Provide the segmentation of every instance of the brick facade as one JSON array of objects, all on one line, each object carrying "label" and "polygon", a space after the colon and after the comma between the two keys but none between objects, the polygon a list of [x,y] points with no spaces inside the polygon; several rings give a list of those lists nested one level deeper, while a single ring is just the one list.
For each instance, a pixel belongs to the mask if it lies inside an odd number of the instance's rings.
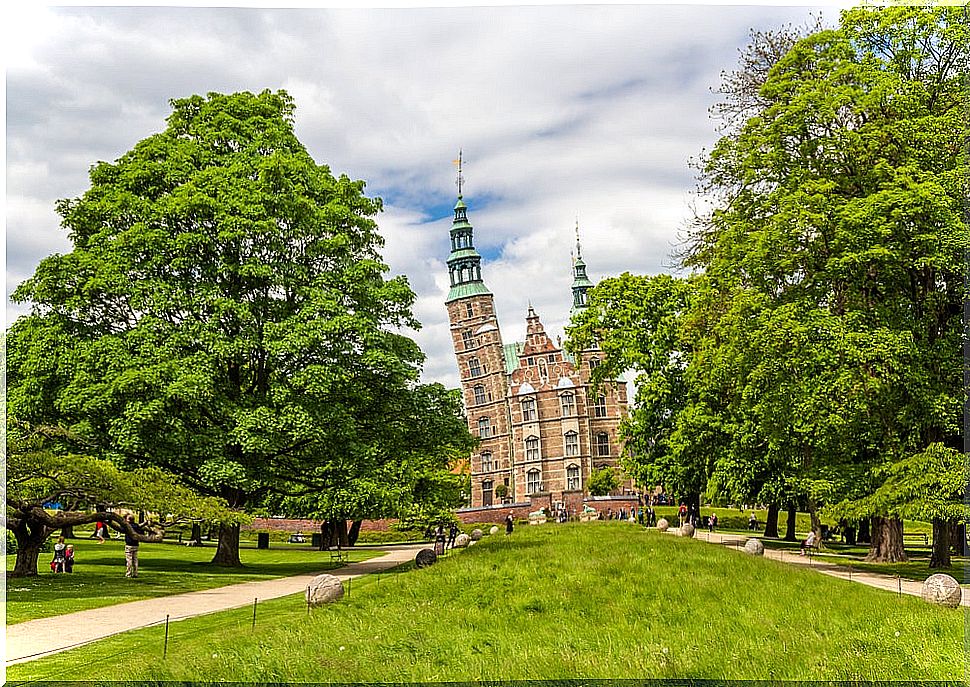
[{"label": "brick facade", "polygon": [[[532,495],[542,494],[547,507],[580,503],[590,472],[604,466],[617,466],[622,449],[616,430],[627,409],[626,385],[620,381],[606,382],[594,399],[589,382],[591,370],[598,364],[600,353],[594,349],[570,356],[547,335],[538,315],[528,307],[526,341],[504,345],[492,295],[481,280],[481,258],[472,246],[473,230],[467,220],[466,207],[459,197],[451,232],[452,253],[448,261],[452,287],[446,302],[469,428],[482,441],[469,460],[472,486],[471,505],[477,508],[502,504],[494,489],[503,483],[510,490],[505,502],[516,504],[529,502]],[[586,277],[577,240],[577,259],[574,264],[573,309],[585,307],[585,295],[592,284]]]}]

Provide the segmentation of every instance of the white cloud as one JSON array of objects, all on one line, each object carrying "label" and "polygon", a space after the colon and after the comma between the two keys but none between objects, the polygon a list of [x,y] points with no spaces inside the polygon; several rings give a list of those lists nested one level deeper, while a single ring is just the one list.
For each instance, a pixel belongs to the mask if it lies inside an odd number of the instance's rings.
[{"label": "white cloud", "polygon": [[[169,100],[197,93],[286,88],[297,101],[297,133],[319,163],[368,182],[367,191],[387,199],[380,221],[392,274],[406,274],[417,295],[415,314],[424,326],[414,336],[427,354],[426,379],[458,384],[444,306],[450,213],[455,193],[452,160],[460,146],[466,151],[466,195],[479,249],[498,258],[484,264],[484,278],[495,295],[506,341],[523,335],[526,306],[530,298],[553,335],[560,332],[570,307],[570,253],[577,214],[590,275],[597,278],[625,271],[654,273],[668,269],[669,255],[687,216],[692,177],[687,161],[717,140],[707,113],[720,70],[731,69],[750,28],[806,22],[810,9],[769,7],[568,5],[537,7],[365,10],[162,8],[62,8],[36,14],[22,26],[43,29],[7,46],[7,293],[48,253],[70,248],[53,208],[53,200],[83,193],[91,163],[115,159],[139,140],[163,128]],[[14,317],[23,309],[7,305]]]}]

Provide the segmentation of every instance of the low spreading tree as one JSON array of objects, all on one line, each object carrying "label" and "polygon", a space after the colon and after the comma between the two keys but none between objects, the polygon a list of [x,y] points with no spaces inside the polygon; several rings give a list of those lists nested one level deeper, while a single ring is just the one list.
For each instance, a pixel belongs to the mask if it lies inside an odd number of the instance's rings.
[{"label": "low spreading tree", "polygon": [[[231,510],[222,499],[200,496],[179,483],[175,477],[153,466],[134,470],[122,470],[113,461],[58,451],[71,437],[60,428],[30,428],[14,422],[7,436],[6,528],[13,533],[17,543],[16,560],[11,577],[36,576],[39,554],[48,538],[55,532],[64,528],[102,521],[141,541],[160,542],[166,528],[200,518],[217,522],[238,523],[243,516]],[[144,511],[153,515],[145,534],[135,533],[117,509]]]}]

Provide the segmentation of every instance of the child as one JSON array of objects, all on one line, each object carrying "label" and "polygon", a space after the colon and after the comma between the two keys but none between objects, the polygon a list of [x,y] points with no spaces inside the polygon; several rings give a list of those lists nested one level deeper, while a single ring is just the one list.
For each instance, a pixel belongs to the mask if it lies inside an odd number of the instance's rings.
[{"label": "child", "polygon": [[66,546],[64,537],[62,535],[58,540],[54,547],[54,556],[51,564],[52,568],[52,572],[59,573],[64,572],[64,566],[67,546]]},{"label": "child", "polygon": [[75,559],[74,558],[74,549],[73,545],[67,545],[65,552],[64,568],[66,573],[72,573]]}]

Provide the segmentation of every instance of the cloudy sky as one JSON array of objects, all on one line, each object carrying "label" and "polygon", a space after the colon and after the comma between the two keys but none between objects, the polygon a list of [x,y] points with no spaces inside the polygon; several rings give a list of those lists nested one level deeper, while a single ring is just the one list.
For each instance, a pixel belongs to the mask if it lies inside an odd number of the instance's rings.
[{"label": "cloudy sky", "polygon": [[[53,207],[56,199],[79,196],[88,188],[87,169],[98,160],[115,160],[139,140],[163,129],[171,99],[198,93],[287,89],[296,100],[296,132],[318,163],[367,182],[367,193],[384,198],[385,211],[379,220],[392,273],[406,275],[418,296],[415,313],[424,327],[414,335],[428,356],[424,378],[457,387],[458,379],[446,321],[448,233],[456,192],[453,159],[464,149],[464,194],[478,249],[485,257],[483,277],[495,296],[505,341],[522,339],[530,299],[551,333],[560,334],[570,308],[571,254],[577,217],[583,240],[583,251],[592,280],[626,271],[651,274],[671,270],[671,254],[688,216],[694,182],[689,162],[716,141],[716,123],[707,115],[721,71],[732,69],[750,30],[803,24],[820,11],[833,24],[837,10],[807,7],[695,5],[557,5],[372,9],[289,9],[165,7],[65,7],[18,13],[6,39],[6,287],[8,295],[47,254],[71,250]],[[7,322],[26,311],[23,306],[7,302]]]}]

